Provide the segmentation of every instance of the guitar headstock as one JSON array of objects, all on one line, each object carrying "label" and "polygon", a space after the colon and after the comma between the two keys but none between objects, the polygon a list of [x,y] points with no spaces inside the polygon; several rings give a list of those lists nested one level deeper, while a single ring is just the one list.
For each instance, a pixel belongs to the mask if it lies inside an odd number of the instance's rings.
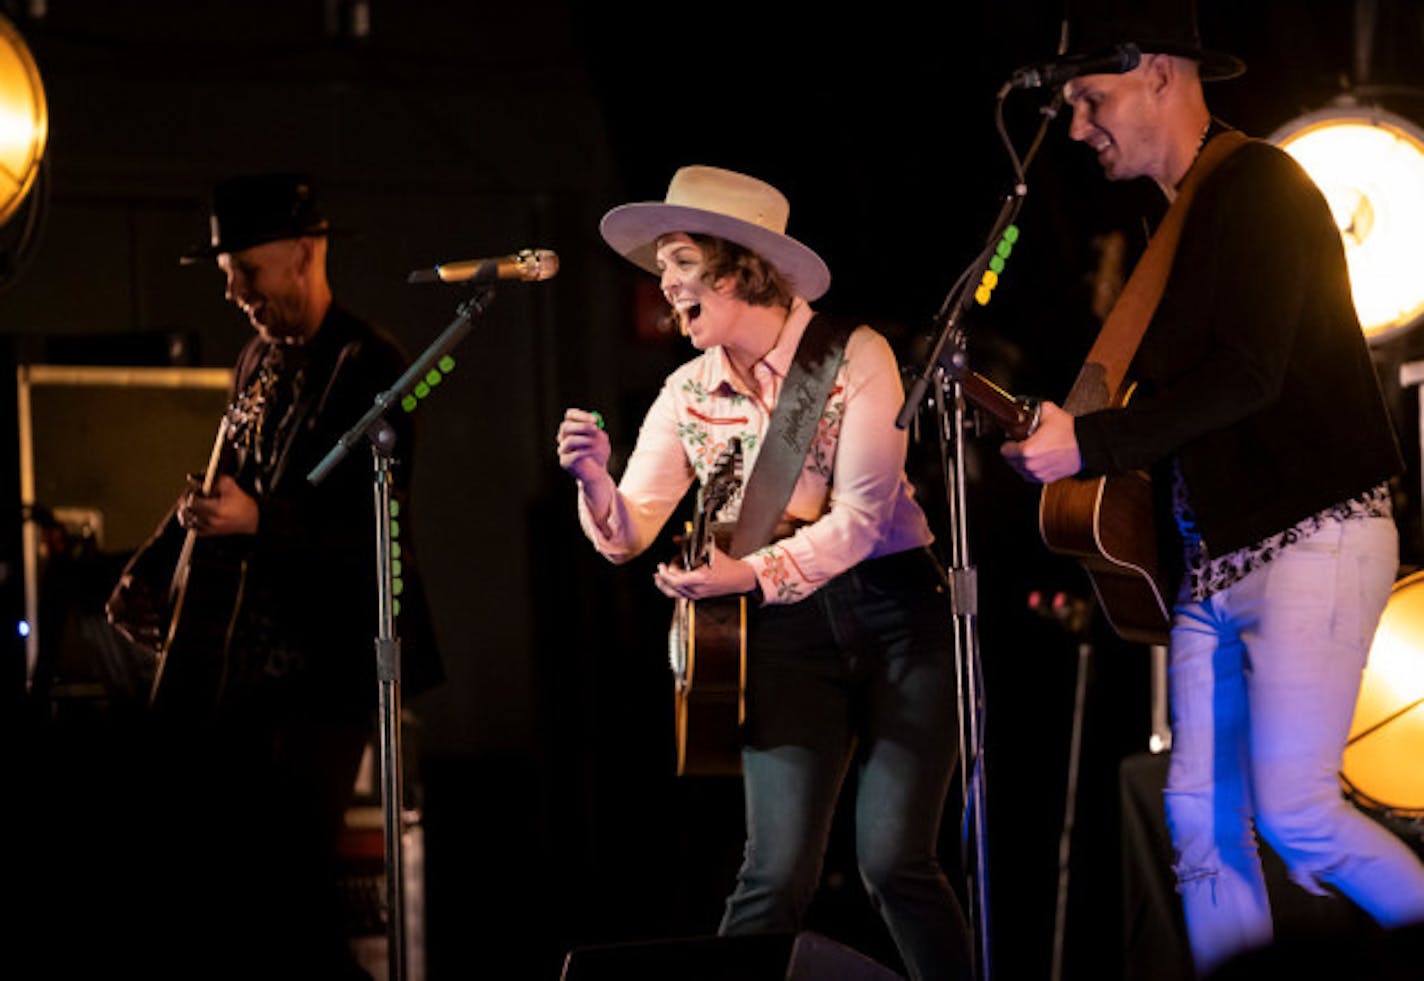
[{"label": "guitar headstock", "polygon": [[742,487],[743,456],[741,440],[734,437],[713,462],[707,480],[697,493],[697,506],[692,525],[692,531],[685,543],[683,563],[686,568],[694,568],[704,563],[710,550],[710,530],[717,513],[729,503]]},{"label": "guitar headstock", "polygon": [[268,403],[272,398],[281,375],[283,358],[280,345],[273,345],[263,360],[258,370],[245,387],[235,395],[224,414],[231,442],[235,445],[245,444],[261,424]]},{"label": "guitar headstock", "polygon": [[740,488],[742,481],[743,457],[741,441],[735,436],[713,463],[710,474],[701,491],[701,500],[699,509],[709,520],[729,502]]}]

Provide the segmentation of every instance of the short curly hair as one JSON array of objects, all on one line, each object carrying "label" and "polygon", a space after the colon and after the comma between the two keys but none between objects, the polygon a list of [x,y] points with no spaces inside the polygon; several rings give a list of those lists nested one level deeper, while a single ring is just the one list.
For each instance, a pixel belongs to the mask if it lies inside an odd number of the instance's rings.
[{"label": "short curly hair", "polygon": [[702,249],[704,262],[703,280],[710,285],[729,277],[733,280],[733,295],[748,304],[789,309],[794,295],[794,290],[789,279],[777,268],[757,253],[736,243],[719,237],[700,234],[690,234],[690,238]]}]

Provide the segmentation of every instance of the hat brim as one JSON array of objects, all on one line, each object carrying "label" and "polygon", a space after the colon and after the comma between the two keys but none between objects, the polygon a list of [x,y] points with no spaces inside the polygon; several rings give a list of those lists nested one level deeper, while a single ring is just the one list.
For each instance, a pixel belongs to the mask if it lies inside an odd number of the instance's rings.
[{"label": "hat brim", "polygon": [[1197,47],[1169,42],[1157,42],[1145,41],[1138,44],[1143,53],[1162,53],[1194,59],[1200,64],[1199,74],[1202,81],[1220,81],[1238,77],[1246,71],[1246,65],[1241,59],[1224,52],[1208,50]]},{"label": "hat brim", "polygon": [[656,275],[656,242],[662,236],[674,233],[710,235],[736,243],[760,255],[789,280],[795,293],[809,301],[823,296],[830,286],[830,270],[816,252],[793,238],[749,222],[711,211],[661,202],[640,202],[615,207],[605,214],[600,224],[600,234],[614,250],[641,268]]},{"label": "hat brim", "polygon": [[180,256],[179,263],[183,265],[191,265],[214,260],[220,253],[231,253],[275,241],[308,237],[341,237],[349,234],[349,230],[331,227],[323,222],[323,225],[300,231],[282,230],[244,235],[214,244],[206,244],[192,247]]},{"label": "hat brim", "polygon": [[1199,62],[1199,75],[1202,82],[1220,81],[1238,77],[1246,71],[1246,64],[1234,55],[1172,40],[1125,39],[1113,44],[1096,43],[1084,46],[1070,46],[1069,50],[1058,56],[1065,61],[1085,60],[1111,54],[1121,45],[1132,44],[1142,53],[1160,53],[1188,58]]}]

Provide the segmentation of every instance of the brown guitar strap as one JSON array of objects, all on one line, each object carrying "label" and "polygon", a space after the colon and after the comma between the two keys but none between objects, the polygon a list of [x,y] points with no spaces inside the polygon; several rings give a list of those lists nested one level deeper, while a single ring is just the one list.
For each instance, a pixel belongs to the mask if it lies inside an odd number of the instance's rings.
[{"label": "brown guitar strap", "polygon": [[1207,176],[1234,151],[1250,140],[1238,131],[1230,130],[1219,134],[1206,144],[1179,186],[1178,192],[1104,323],[1064,403],[1065,411],[1077,416],[1119,404],[1125,393],[1123,389],[1128,369],[1165,290],[1186,215],[1196,192]]},{"label": "brown guitar strap", "polygon": [[799,476],[844,354],[845,344],[855,324],[817,314],[807,325],[770,420],[761,451],[749,477],[728,553],[735,558],[743,557],[770,542]]}]

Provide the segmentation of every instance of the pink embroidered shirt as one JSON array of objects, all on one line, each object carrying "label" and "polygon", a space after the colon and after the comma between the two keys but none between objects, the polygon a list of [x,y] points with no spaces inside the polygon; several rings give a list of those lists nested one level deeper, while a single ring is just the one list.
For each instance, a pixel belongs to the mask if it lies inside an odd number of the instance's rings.
[{"label": "pink embroidered shirt", "polygon": [[[868,326],[859,326],[848,339],[845,356],[819,420],[818,430],[785,511],[786,519],[806,523],[793,534],[745,557],[756,572],[766,604],[796,602],[863,560],[929,544],[934,539],[904,472],[908,436],[893,423],[905,397],[894,354],[884,338]],[[743,474],[751,473],[792,359],[813,311],[798,297],[775,347],[752,370],[757,391],[744,390],[721,348],[712,348],[672,372],[645,418],[604,528],[592,519],[585,496],[578,496],[582,527],[597,549],[615,563],[627,561],[649,546],[695,479],[703,481],[732,438],[740,438],[744,455]],[[739,496],[719,517],[731,521],[740,505]]]}]

